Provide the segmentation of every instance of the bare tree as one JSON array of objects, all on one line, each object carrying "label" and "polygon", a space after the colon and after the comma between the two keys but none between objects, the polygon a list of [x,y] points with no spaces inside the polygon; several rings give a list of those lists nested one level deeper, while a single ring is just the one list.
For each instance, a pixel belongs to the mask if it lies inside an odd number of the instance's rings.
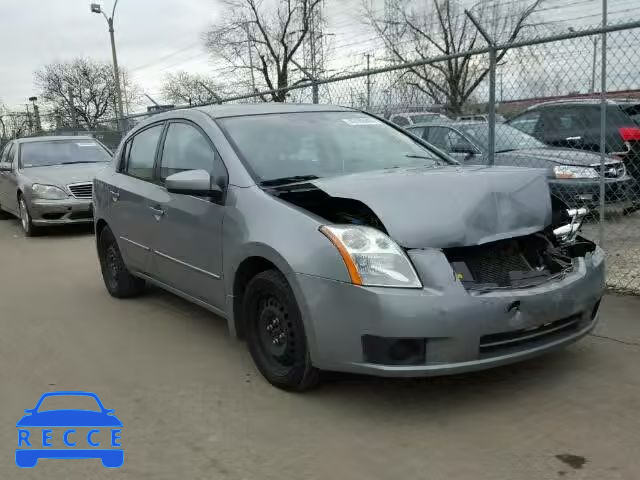
[{"label": "bare tree", "polygon": [[171,73],[166,76],[162,85],[161,92],[164,97],[175,104],[182,104],[197,105],[205,103],[217,101],[220,97],[220,87],[216,82],[203,75],[193,74],[183,71],[175,73]]},{"label": "bare tree", "polygon": [[[221,22],[212,26],[205,34],[205,44],[212,56],[222,60],[231,67],[231,72],[247,71],[252,79],[251,84],[277,91],[270,94],[270,100],[278,102],[285,102],[287,92],[282,90],[301,82],[309,80],[301,63],[302,44],[309,34],[312,17],[319,8],[321,0],[276,0],[272,8],[258,0],[226,0]],[[263,101],[269,100],[268,96],[262,96]]]},{"label": "bare tree", "polygon": [[[40,96],[52,109],[57,111],[67,125],[71,125],[71,119],[75,117],[79,126],[90,130],[97,128],[101,120],[112,118],[116,116],[115,97],[115,83],[111,65],[84,58],[79,58],[69,62],[49,64],[34,73],[35,85],[42,91]],[[131,85],[129,90],[134,96],[137,89]]]},{"label": "bare tree", "polygon": [[[394,60],[403,63],[459,54],[484,46],[483,38],[455,0],[421,0],[409,3],[400,0],[391,5],[384,17],[379,16],[371,3],[365,3],[365,20],[384,43],[385,47]],[[404,72],[402,79],[406,84],[426,94],[436,103],[446,102],[452,114],[459,114],[464,104],[489,73],[488,57],[484,56],[463,55],[449,60],[410,68]],[[473,7],[472,12],[493,38],[499,42],[513,41],[526,29],[533,26],[530,22],[532,16],[544,0],[516,0],[508,2],[497,2],[490,0],[482,0]],[[498,51],[497,60],[501,60],[507,51]]]},{"label": "bare tree", "polygon": [[30,119],[26,112],[18,111],[12,111],[2,104],[0,104],[0,145],[13,138],[18,138],[31,133],[30,126],[32,126],[32,119]]}]

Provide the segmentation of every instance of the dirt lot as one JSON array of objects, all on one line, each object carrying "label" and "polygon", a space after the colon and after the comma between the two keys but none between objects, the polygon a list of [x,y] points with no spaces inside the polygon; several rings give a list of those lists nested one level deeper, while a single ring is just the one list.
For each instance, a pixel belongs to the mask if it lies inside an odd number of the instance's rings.
[{"label": "dirt lot", "polygon": [[[427,380],[393,381],[335,374],[320,390],[303,395],[286,394],[271,387],[257,374],[242,343],[228,337],[223,321],[159,290],[132,301],[116,301],[107,295],[98,272],[92,237],[86,230],[61,231],[46,237],[24,240],[15,221],[1,221],[0,226],[0,386],[0,446],[0,479],[46,478],[55,480],[116,478],[135,479],[402,479],[406,478],[495,480],[546,479],[637,479],[640,468],[640,373],[640,298],[607,296],[597,333],[566,350],[528,362],[478,374]],[[123,422],[124,467],[107,471],[98,460],[41,460],[35,469],[18,469],[13,462],[18,433],[15,424],[26,408],[32,408],[43,391],[83,390],[96,392]]]}]

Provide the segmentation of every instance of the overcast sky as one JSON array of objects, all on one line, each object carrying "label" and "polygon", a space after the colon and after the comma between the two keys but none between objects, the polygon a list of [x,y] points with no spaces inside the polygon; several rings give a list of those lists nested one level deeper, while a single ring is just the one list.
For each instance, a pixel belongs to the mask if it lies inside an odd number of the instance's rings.
[{"label": "overcast sky", "polygon": [[[0,99],[9,106],[25,103],[28,97],[34,94],[33,71],[48,63],[67,60],[75,57],[84,56],[111,62],[111,54],[106,20],[100,15],[91,13],[89,9],[90,0],[0,0],[0,42],[2,54],[0,64]],[[216,16],[216,0],[119,0],[116,12],[116,38],[119,61],[149,93],[157,93],[158,77],[171,70],[171,63],[180,63],[175,67],[190,70],[206,70],[208,66],[206,55],[201,48],[200,34]],[[109,9],[112,5],[112,0],[108,0],[102,4]]]},{"label": "overcast sky", "polygon": [[[33,72],[49,62],[63,61],[82,56],[110,62],[111,56],[106,20],[100,15],[91,13],[89,9],[90,0],[0,0],[0,100],[10,107],[17,107],[27,102],[28,97],[37,93],[33,85]],[[116,37],[119,61],[146,93],[158,98],[162,79],[168,72],[182,70],[214,74],[215,66],[201,47],[201,34],[221,10],[217,0],[120,0],[116,12]],[[325,0],[325,14],[328,18],[330,41],[343,64],[363,64],[364,54],[376,49],[371,33],[358,22],[360,0]],[[548,10],[544,15],[569,19],[597,14],[600,7],[600,0],[545,0]],[[612,15],[613,20],[627,19],[634,14],[638,0],[609,0]],[[110,11],[113,0],[105,0],[102,5]],[[597,23],[598,18],[585,18],[579,22]]]}]

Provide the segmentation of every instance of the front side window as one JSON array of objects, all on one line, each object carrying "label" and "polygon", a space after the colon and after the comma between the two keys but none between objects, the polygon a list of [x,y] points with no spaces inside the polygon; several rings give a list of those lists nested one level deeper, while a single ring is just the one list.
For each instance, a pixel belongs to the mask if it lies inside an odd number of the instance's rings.
[{"label": "front side window", "polygon": [[[501,124],[495,124],[495,149],[496,153],[518,150],[544,148],[547,146],[533,137],[509,125]],[[476,144],[488,149],[489,133],[489,126],[485,123],[480,124],[466,125],[459,127],[464,133],[474,139]]]},{"label": "front side window", "polygon": [[412,134],[420,138],[424,138],[425,131],[425,127],[413,127],[408,129]]},{"label": "front side window", "polygon": [[201,169],[207,171],[215,177],[222,175],[219,157],[203,133],[193,126],[185,123],[171,123],[168,128],[164,144],[160,168],[160,177],[163,181],[170,175],[184,171]]},{"label": "front side window", "polygon": [[111,161],[111,154],[100,144],[94,140],[90,139],[76,139],[72,140],[60,140],[28,142],[22,144],[20,150],[20,163],[22,168],[42,167],[56,165],[95,163],[105,163]]},{"label": "front side window", "polygon": [[533,135],[536,129],[540,115],[539,112],[531,112],[523,115],[511,121],[509,125],[521,131],[530,135]]},{"label": "front side window", "polygon": [[441,157],[409,136],[377,119],[358,112],[339,112],[308,112],[258,115],[223,118],[219,122],[241,156],[247,163],[259,182],[292,177],[324,177],[399,167],[434,166],[450,163],[445,157]]},{"label": "front side window", "polygon": [[402,126],[406,126],[410,124],[410,121],[406,118],[402,116],[394,116],[392,122],[395,123],[397,125]]},{"label": "front side window", "polygon": [[160,124],[144,130],[133,137],[125,150],[125,154],[128,157],[125,168],[126,173],[134,177],[144,180],[152,180],[154,175],[154,166],[157,146],[164,126]]}]

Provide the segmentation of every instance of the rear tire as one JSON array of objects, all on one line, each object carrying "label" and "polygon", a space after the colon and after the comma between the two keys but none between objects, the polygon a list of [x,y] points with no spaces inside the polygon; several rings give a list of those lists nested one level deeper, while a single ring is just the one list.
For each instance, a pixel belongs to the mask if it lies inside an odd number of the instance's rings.
[{"label": "rear tire", "polygon": [[98,243],[98,254],[100,262],[103,279],[108,292],[114,297],[119,298],[130,298],[141,295],[145,288],[145,281],[132,275],[128,270],[125,264],[114,236],[109,227],[104,227],[99,234]]},{"label": "rear tire", "polygon": [[308,349],[306,337],[300,311],[292,291],[285,277],[278,270],[269,270],[257,274],[247,285],[243,301],[246,337],[250,353],[256,366],[263,376],[273,385],[284,390],[303,391],[316,386],[320,379],[320,372],[312,365]]}]

